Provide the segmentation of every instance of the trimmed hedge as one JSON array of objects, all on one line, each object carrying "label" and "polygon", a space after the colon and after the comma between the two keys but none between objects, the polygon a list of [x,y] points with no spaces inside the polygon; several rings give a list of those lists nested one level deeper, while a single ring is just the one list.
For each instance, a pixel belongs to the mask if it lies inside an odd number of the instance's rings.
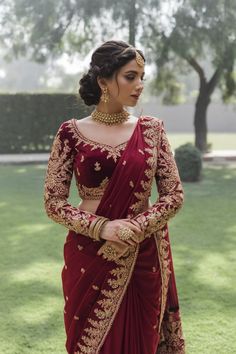
[{"label": "trimmed hedge", "polygon": [[88,116],[93,108],[86,106],[76,95],[68,94],[23,94],[0,94],[0,153],[30,153],[49,152],[54,137],[61,123],[74,117],[77,119]]},{"label": "trimmed hedge", "polygon": [[175,158],[176,162],[179,172],[181,180],[185,182],[194,182],[199,180],[201,176],[202,166],[202,156],[200,150],[197,148],[191,143],[187,143],[183,145],[182,145],[176,149],[175,150]]}]

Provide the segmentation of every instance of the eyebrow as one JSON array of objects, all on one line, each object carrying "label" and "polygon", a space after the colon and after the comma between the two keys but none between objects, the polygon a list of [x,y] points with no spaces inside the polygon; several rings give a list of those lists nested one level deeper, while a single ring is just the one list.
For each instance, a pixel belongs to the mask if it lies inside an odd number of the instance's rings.
[{"label": "eyebrow", "polygon": [[[126,73],[133,73],[138,74],[138,72],[134,70],[130,70],[125,72]],[[145,72],[143,72],[142,75],[145,75]]]}]

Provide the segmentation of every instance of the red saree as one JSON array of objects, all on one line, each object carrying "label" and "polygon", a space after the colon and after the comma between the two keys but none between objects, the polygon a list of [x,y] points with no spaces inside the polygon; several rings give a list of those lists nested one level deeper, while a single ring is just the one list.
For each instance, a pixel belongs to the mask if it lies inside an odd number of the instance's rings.
[{"label": "red saree", "polygon": [[[116,262],[105,260],[96,254],[98,250],[105,241],[98,242],[72,230],[68,233],[64,247],[64,255],[65,265],[62,271],[62,282],[65,301],[64,314],[64,320],[67,338],[66,347],[68,353],[115,354],[185,354],[175,277],[167,224],[165,223],[159,230],[153,233],[133,249],[127,257]],[[153,152],[155,147],[151,142],[151,138],[147,133],[147,117],[141,117],[128,143],[119,160],[111,177],[95,214],[104,216],[111,219],[132,218],[143,211],[143,207],[150,193],[152,181],[155,173],[156,156]]]}]

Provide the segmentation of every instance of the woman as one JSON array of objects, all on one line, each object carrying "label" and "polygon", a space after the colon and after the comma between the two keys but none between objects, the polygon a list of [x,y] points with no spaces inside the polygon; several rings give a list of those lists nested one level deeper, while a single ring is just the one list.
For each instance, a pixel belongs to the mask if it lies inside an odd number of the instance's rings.
[{"label": "woman", "polygon": [[[89,70],[81,79],[79,93],[85,104],[97,106],[91,115],[79,120],[73,118],[62,123],[54,139],[45,180],[45,208],[49,217],[69,229],[64,247],[64,256],[65,264],[62,271],[62,282],[65,301],[64,320],[67,338],[66,347],[68,353],[133,354],[185,353],[177,293],[167,223],[181,207],[183,200],[183,192],[177,168],[161,120],[150,116],[134,117],[125,110],[124,106],[135,106],[143,88],[145,58],[142,52],[122,41],[107,41],[93,52]],[[81,201],[77,208],[68,203],[69,190],[73,173],[74,173]],[[157,184],[159,198],[152,206],[149,201],[154,177]]]}]

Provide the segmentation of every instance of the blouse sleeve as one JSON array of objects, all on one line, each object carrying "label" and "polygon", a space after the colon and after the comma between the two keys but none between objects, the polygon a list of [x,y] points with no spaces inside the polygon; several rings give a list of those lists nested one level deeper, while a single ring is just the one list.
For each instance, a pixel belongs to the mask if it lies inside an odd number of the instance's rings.
[{"label": "blouse sleeve", "polygon": [[73,173],[73,167],[75,148],[74,150],[72,140],[68,133],[67,122],[62,123],[57,132],[53,142],[46,172],[44,187],[44,204],[46,212],[49,218],[71,230],[89,237],[89,226],[97,217],[97,215],[79,209],[68,203],[69,192]]},{"label": "blouse sleeve", "polygon": [[181,208],[184,200],[184,194],[177,166],[168,140],[164,128],[163,122],[161,122],[160,140],[157,158],[157,166],[155,174],[155,179],[159,196],[154,204],[144,212],[137,215],[134,219],[139,222],[140,226],[145,232],[145,237],[149,237],[164,226],[170,218],[174,216]]}]

